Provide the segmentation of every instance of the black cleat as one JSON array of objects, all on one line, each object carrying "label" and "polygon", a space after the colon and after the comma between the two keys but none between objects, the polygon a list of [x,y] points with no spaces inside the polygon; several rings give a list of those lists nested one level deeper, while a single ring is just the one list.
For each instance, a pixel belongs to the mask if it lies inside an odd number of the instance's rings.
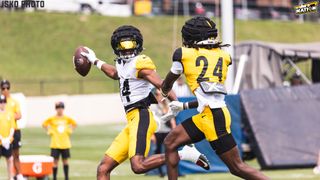
[{"label": "black cleat", "polygon": [[210,168],[210,164],[206,156],[202,154],[201,154],[198,159],[196,163],[196,164],[206,170],[209,170]]}]

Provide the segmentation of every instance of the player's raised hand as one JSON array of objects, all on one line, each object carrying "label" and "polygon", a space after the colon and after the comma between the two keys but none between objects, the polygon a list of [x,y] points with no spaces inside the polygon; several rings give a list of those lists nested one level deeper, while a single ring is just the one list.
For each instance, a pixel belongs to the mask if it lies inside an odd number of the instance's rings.
[{"label": "player's raised hand", "polygon": [[87,57],[88,61],[89,60],[93,65],[95,61],[98,60],[94,51],[91,49],[87,47],[83,47],[89,52],[85,53],[87,52],[81,52],[81,55]]}]

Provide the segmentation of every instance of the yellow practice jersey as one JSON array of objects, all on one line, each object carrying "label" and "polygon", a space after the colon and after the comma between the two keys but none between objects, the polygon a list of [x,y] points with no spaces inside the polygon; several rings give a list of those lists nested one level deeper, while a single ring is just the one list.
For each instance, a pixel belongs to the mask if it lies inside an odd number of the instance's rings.
[{"label": "yellow practice jersey", "polygon": [[[20,105],[19,102],[11,97],[8,97],[7,100],[6,109],[10,111],[15,115],[17,113],[21,113],[20,109]],[[18,127],[16,121],[14,121],[14,128],[17,129],[18,129]]]},{"label": "yellow practice jersey", "polygon": [[47,127],[48,128],[48,132],[51,137],[51,141],[50,148],[62,149],[66,149],[71,148],[70,134],[72,133],[72,127],[70,126],[76,126],[76,123],[72,118],[65,116],[60,117],[56,116],[52,116],[43,122],[43,127]]},{"label": "yellow practice jersey", "polygon": [[199,82],[203,81],[210,82],[216,82],[222,84],[224,84],[227,75],[228,67],[231,63],[231,59],[229,54],[223,50],[219,48],[208,49],[202,48],[197,49],[195,48],[191,48],[181,47],[174,52],[173,61],[177,61],[181,62],[186,79],[188,84],[192,91],[193,91],[199,87]]},{"label": "yellow practice jersey", "polygon": [[[3,137],[8,137],[10,134],[10,129],[15,127],[15,121],[13,113],[10,111],[6,110],[1,112],[0,113],[0,135]],[[1,145],[1,140],[0,143]]]}]

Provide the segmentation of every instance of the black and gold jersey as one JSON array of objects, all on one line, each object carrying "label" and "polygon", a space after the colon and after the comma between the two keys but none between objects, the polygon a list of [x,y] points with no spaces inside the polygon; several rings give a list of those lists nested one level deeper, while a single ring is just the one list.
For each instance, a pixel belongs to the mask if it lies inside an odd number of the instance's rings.
[{"label": "black and gold jersey", "polygon": [[191,48],[181,47],[174,52],[173,59],[174,62],[180,62],[182,65],[182,72],[185,74],[187,82],[193,92],[199,86],[199,82],[204,82],[202,81],[211,82],[215,82],[219,83],[224,84],[227,75],[228,67],[232,62],[229,54],[223,50],[219,48],[208,49],[202,48],[197,49],[195,48]]},{"label": "black and gold jersey", "polygon": [[[227,52],[219,48],[206,49],[204,48],[191,48],[181,47],[176,50],[173,55],[173,63],[171,68],[171,72],[178,75],[183,73],[190,88],[197,98],[199,104],[197,110],[201,113],[207,105],[211,108],[221,108],[226,106],[224,99],[226,92],[225,93],[224,83],[226,79],[228,70],[228,66],[232,63],[230,56]],[[204,84],[210,86],[207,89],[199,84]],[[209,91],[216,88],[223,90],[219,91]]]}]

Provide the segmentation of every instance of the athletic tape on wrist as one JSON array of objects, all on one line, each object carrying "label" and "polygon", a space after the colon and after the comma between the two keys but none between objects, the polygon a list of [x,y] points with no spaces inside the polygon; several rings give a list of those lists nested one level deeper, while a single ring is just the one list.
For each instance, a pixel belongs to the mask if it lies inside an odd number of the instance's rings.
[{"label": "athletic tape on wrist", "polygon": [[97,68],[101,70],[103,64],[105,64],[105,62],[100,60],[97,60],[95,63],[97,67]]},{"label": "athletic tape on wrist", "polygon": [[187,101],[186,103],[183,103],[183,108],[184,110],[189,109],[189,105]]}]

